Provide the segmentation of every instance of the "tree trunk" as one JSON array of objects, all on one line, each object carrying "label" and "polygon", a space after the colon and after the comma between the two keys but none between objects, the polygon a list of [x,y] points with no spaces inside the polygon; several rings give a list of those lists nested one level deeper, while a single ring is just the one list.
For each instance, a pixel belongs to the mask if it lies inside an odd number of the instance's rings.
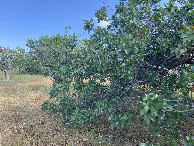
[{"label": "tree trunk", "polygon": [[6,70],[4,70],[5,76],[5,80],[9,80],[9,78],[8,71]]}]

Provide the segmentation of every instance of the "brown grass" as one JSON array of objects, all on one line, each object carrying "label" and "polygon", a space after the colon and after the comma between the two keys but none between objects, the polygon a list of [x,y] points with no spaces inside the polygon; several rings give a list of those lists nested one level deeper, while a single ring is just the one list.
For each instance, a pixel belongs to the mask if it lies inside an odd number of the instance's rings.
[{"label": "brown grass", "polygon": [[44,114],[40,109],[41,105],[45,100],[49,98],[48,94],[35,91],[29,91],[28,87],[40,85],[46,85],[49,87],[53,82],[48,78],[41,77],[35,80],[28,81],[24,81],[19,83],[12,83],[11,80],[9,84],[5,83],[0,84],[0,120],[1,118],[0,125],[0,145],[4,146],[21,145],[91,145],[89,142],[85,141],[79,133],[75,130],[69,130],[65,128],[62,123],[62,119],[48,112]]},{"label": "brown grass", "polygon": [[[143,142],[150,141],[154,142],[159,141],[164,145],[164,141],[171,138],[169,137],[165,137],[159,134],[153,135],[148,128],[142,125],[140,121],[133,124],[127,129],[121,131],[117,129],[111,130],[110,131],[109,122],[103,119],[99,120],[92,124],[77,129],[63,125],[63,118],[59,115],[54,114],[50,112],[42,112],[40,108],[43,102],[49,98],[48,91],[49,88],[52,84],[52,79],[39,76],[35,76],[10,74],[10,81],[1,81],[0,84],[0,145],[4,146],[27,145],[64,145],[81,146],[104,145],[110,146],[127,145],[138,145],[138,143]],[[182,138],[178,141],[182,141],[186,136],[190,136],[194,135],[192,127],[194,127],[194,123],[191,121],[187,121],[180,124],[180,123],[175,126],[180,133],[182,133]]]}]

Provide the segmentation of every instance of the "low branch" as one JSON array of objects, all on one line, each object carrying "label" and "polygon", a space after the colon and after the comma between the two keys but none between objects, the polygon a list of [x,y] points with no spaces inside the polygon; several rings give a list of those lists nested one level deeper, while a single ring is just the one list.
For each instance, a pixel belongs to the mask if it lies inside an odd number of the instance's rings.
[{"label": "low branch", "polygon": [[165,111],[168,112],[175,112],[182,113],[187,112],[194,111],[194,106],[192,109],[180,111],[167,110]]}]

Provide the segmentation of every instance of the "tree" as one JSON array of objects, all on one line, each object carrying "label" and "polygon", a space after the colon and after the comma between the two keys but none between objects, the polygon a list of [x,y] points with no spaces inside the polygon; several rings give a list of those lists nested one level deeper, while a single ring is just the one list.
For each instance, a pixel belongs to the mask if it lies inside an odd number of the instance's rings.
[{"label": "tree", "polygon": [[31,56],[31,61],[34,62],[34,67],[39,69],[41,74],[48,76],[48,75],[52,76],[51,74],[52,72],[53,74],[54,70],[58,70],[58,66],[63,63],[65,59],[67,64],[68,60],[66,59],[68,55],[70,50],[73,50],[76,46],[76,37],[74,36],[69,36],[65,35],[63,36],[57,35],[55,36],[50,36],[52,37],[45,36],[38,40],[39,41],[33,40],[28,40],[26,45],[30,47],[29,55],[27,56]]},{"label": "tree", "polygon": [[[193,64],[193,50],[188,48],[193,48],[193,4],[189,1],[180,7],[175,6],[173,1],[169,1],[164,8],[157,5],[159,1],[133,1],[123,2],[116,6],[116,11],[112,18],[113,20],[107,29],[98,27],[93,29],[92,19],[89,21],[85,21],[85,27],[89,32],[94,30],[94,34],[91,35],[90,40],[83,40],[78,49],[75,50],[76,58],[71,57],[71,66],[65,66],[61,64],[58,72],[55,72],[58,78],[62,77],[65,73],[68,80],[58,80],[51,90],[51,98],[56,97],[60,104],[51,104],[54,109],[63,113],[75,125],[81,125],[95,119],[95,115],[103,112],[112,123],[112,127],[117,127],[121,128],[127,126],[129,119],[133,118],[133,113],[127,113],[128,104],[134,100],[137,100],[140,109],[139,113],[144,119],[147,124],[155,128],[161,124],[169,124],[176,120],[171,117],[177,117],[181,113],[188,112],[193,110],[193,104],[189,95],[189,83],[193,83],[193,76],[192,72]],[[67,110],[66,104],[71,98],[67,96],[63,91],[67,92],[70,86],[77,91],[77,99],[76,99],[70,115],[61,111]],[[99,21],[106,20],[107,15],[104,6],[95,13]],[[140,86],[146,87],[146,91],[142,94],[134,96]],[[179,102],[190,104],[184,106],[191,108],[180,111]],[[107,86],[102,83],[107,80],[110,82]],[[72,74],[69,73],[70,67]],[[120,121],[116,120],[124,118]]]},{"label": "tree", "polygon": [[14,66],[12,59],[13,61],[15,51],[14,53],[14,51],[9,49],[10,48],[4,48],[0,47],[0,66],[1,72],[2,70],[5,74],[5,80],[9,80],[9,78],[8,71],[13,68],[13,64]]},{"label": "tree", "polygon": [[[54,83],[50,91],[50,98],[56,98],[55,102],[46,101],[41,108],[48,109],[61,113],[65,117],[65,121],[76,127],[95,121],[97,117],[102,115],[110,121],[112,129],[116,127],[121,129],[128,127],[131,123],[143,118],[145,123],[156,131],[162,126],[164,131],[169,129],[173,123],[181,117],[194,110],[192,99],[189,95],[189,84],[193,82],[193,45],[193,31],[194,17],[193,4],[191,0],[186,2],[182,1],[178,1],[182,5],[179,7],[175,6],[174,1],[170,0],[163,8],[159,6],[160,0],[130,0],[123,2],[116,6],[116,11],[113,15],[111,24],[106,28],[95,27],[92,20],[84,20],[85,24],[84,28],[89,32],[94,31],[88,40],[83,40],[78,43],[75,36],[64,37],[56,36],[50,38],[44,37],[37,41],[28,40],[28,44],[35,59],[34,65],[43,73],[54,77]],[[97,21],[107,20],[106,8],[102,7],[96,13]],[[70,88],[75,91],[75,96],[68,94]],[[131,109],[131,105],[135,105],[136,109]],[[185,107],[184,111],[181,107]]]}]

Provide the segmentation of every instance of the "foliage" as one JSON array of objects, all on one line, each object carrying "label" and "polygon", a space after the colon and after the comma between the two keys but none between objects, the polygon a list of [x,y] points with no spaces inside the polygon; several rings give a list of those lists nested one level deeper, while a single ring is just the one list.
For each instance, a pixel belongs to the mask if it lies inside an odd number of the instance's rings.
[{"label": "foliage", "polygon": [[67,64],[69,60],[67,59],[66,59],[71,49],[75,48],[76,44],[76,41],[75,36],[69,36],[65,35],[63,36],[57,35],[55,36],[44,36],[40,39],[36,41],[37,40],[33,40],[29,39],[27,42],[27,46],[29,47],[29,51],[27,52],[23,49],[18,47],[17,49],[17,53],[15,61],[17,65],[16,67],[18,68],[19,72],[24,73],[39,74],[43,75],[48,76],[52,73],[54,74],[55,70],[58,70],[58,66],[63,64]]},{"label": "foliage", "polygon": [[161,123],[161,121],[164,117],[165,115],[165,111],[169,109],[172,110],[173,110],[173,107],[167,104],[167,102],[166,102],[160,97],[156,94],[156,95],[152,93],[148,95],[144,95],[146,96],[142,98],[142,101],[138,102],[141,104],[139,105],[140,111],[140,116],[143,116],[146,124],[148,125],[153,124],[151,125],[157,124],[157,125]]},{"label": "foliage", "polygon": [[35,67],[36,65],[33,57],[30,53],[29,55],[27,51],[26,53],[26,50],[19,47],[17,47],[15,57],[13,61],[14,61],[15,65],[15,69],[20,73],[38,74],[40,74],[40,70],[39,72],[38,67]]},{"label": "foliage", "polygon": [[[128,103],[136,100],[139,106],[139,118],[143,117],[144,121],[148,126],[155,127],[155,131],[160,127],[168,127],[174,123],[175,119],[180,120],[183,115],[187,112],[193,111],[193,105],[191,97],[189,95],[189,86],[193,81],[193,20],[193,3],[190,1],[184,3],[182,2],[180,7],[175,6],[174,1],[169,1],[163,8],[158,5],[159,0],[155,1],[149,0],[128,0],[128,2],[122,2],[116,6],[116,11],[113,15],[111,24],[107,28],[95,27],[92,19],[88,20],[84,20],[85,24],[84,29],[89,32],[94,31],[91,35],[89,40],[83,40],[78,42],[75,35],[62,37],[58,35],[50,37],[46,36],[37,40],[28,40],[27,44],[30,49],[28,63],[34,68],[38,70],[35,72],[54,78],[54,83],[50,91],[50,98],[57,100],[52,103],[46,100],[42,107],[44,109],[49,109],[55,112],[60,112],[64,116],[66,123],[70,124],[76,127],[95,121],[97,117],[104,117],[111,122],[111,128],[127,128],[136,118],[136,113],[128,113]],[[107,21],[106,7],[101,7],[101,10],[96,11],[96,15],[98,22],[105,20]],[[133,94],[137,90],[144,85],[147,94],[143,96]],[[75,91],[75,93],[67,94],[70,90]],[[185,107],[184,111],[181,107]]]},{"label": "foliage", "polygon": [[14,50],[10,50],[9,48],[0,47],[0,70],[4,72],[5,72],[5,79],[8,80],[9,80],[8,71],[14,67],[14,63],[13,60],[15,56],[15,54],[14,56],[15,52]]},{"label": "foliage", "polygon": [[187,137],[187,140],[185,142],[185,146],[192,146],[194,143],[194,141],[192,137]]}]

